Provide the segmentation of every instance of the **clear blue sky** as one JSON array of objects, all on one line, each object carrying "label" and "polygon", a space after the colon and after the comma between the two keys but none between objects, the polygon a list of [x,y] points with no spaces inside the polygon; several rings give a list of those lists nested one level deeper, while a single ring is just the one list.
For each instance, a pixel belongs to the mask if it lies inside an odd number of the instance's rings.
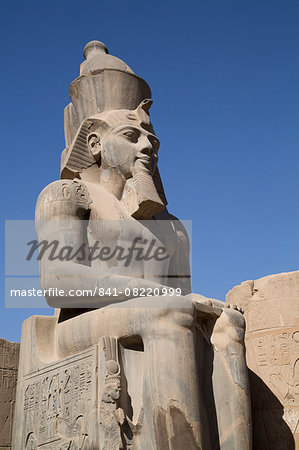
[{"label": "clear blue sky", "polygon": [[[63,110],[69,101],[68,86],[78,75],[84,45],[93,38],[105,42],[111,54],[121,58],[150,84],[154,101],[150,115],[161,142],[159,164],[171,212],[180,218],[193,220],[193,291],[223,300],[227,291],[242,281],[280,272],[297,270],[299,250],[298,239],[299,210],[298,206],[299,70],[299,0],[249,0],[125,1],[78,0],[17,1],[2,2],[0,30],[1,40],[1,108],[2,188],[1,229],[4,243],[4,219],[33,219],[36,199],[41,189],[59,176],[60,154],[64,147],[63,124]],[[0,337],[19,341],[22,320],[33,314],[52,314],[51,310],[5,309],[3,283],[0,312]],[[4,244],[1,265],[2,281],[4,277]]]}]

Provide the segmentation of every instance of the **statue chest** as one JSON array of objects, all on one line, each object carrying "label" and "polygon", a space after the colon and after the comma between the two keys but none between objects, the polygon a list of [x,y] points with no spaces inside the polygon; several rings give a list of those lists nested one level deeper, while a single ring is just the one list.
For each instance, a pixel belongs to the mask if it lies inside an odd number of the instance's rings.
[{"label": "statue chest", "polygon": [[88,241],[91,248],[97,248],[95,255],[98,255],[92,260],[92,265],[100,267],[104,270],[127,276],[134,276],[142,278],[152,278],[162,280],[167,277],[170,261],[176,251],[178,240],[177,234],[171,221],[154,220],[138,221],[130,216],[123,210],[119,204],[112,201],[110,205],[110,209],[106,211],[91,208],[90,218],[88,225]]}]

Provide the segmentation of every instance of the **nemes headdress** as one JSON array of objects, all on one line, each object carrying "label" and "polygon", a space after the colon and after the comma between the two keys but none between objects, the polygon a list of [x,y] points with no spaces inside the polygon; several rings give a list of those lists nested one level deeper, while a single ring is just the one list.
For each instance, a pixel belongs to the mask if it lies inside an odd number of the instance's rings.
[{"label": "nemes headdress", "polygon": [[[83,53],[86,60],[80,65],[80,76],[73,81],[69,88],[71,103],[65,108],[64,115],[66,149],[62,152],[61,165],[61,179],[72,179],[84,168],[91,166],[95,161],[87,146],[87,135],[98,128],[102,136],[113,128],[125,122],[140,125],[149,131],[154,132],[149,117],[149,109],[152,103],[150,88],[144,80],[136,75],[123,61],[109,54],[105,44],[98,41],[91,41],[85,47]],[[157,167],[153,179],[160,197],[166,206],[167,203],[159,172]]]}]

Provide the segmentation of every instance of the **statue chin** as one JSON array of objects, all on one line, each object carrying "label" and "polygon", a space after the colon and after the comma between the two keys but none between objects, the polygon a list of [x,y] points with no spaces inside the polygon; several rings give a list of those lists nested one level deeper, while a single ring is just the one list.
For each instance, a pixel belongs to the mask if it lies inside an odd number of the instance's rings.
[{"label": "statue chin", "polygon": [[140,171],[127,181],[124,191],[124,194],[122,200],[131,216],[139,220],[143,219],[148,220],[156,214],[160,213],[165,207],[157,191],[157,189],[152,176],[148,172]]}]

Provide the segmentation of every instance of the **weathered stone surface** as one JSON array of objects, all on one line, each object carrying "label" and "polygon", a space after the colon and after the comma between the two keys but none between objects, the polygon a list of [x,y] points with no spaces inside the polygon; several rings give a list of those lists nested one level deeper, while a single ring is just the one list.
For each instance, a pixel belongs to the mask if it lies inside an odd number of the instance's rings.
[{"label": "weathered stone surface", "polygon": [[[98,345],[91,346],[87,349],[77,353],[73,356],[61,359],[55,355],[55,340],[54,336],[57,319],[53,317],[32,317],[23,323],[21,351],[20,373],[13,444],[12,448],[35,448],[39,447],[47,449],[89,449],[106,448],[101,443],[106,442],[105,437],[107,430],[104,425],[108,407],[108,417],[112,421],[114,409],[109,416],[109,405],[113,403],[109,394],[109,388],[116,378],[119,385],[119,372],[118,355],[114,352],[112,356],[107,348],[112,342],[117,349],[115,338],[104,338],[100,340]],[[47,329],[46,338],[40,345],[34,337],[42,334]],[[110,433],[113,428],[113,424],[109,422],[108,427]],[[118,436],[120,440],[119,426],[117,422]],[[25,355],[30,353],[31,358],[27,359]],[[97,419],[100,410],[101,420]]]},{"label": "weathered stone surface", "polygon": [[11,444],[13,417],[17,382],[19,355],[19,348],[20,344],[10,342],[4,339],[0,338],[0,448],[10,448]]},{"label": "weathered stone surface", "polygon": [[[241,312],[220,302],[191,293],[188,234],[182,223],[168,212],[166,198],[157,165],[159,143],[150,120],[151,93],[145,81],[135,75],[125,63],[106,54],[103,43],[91,42],[85,49],[86,62],[81,65],[81,75],[70,86],[71,103],[65,110],[66,148],[62,154],[61,179],[47,186],[40,195],[36,207],[36,227],[39,240],[45,242],[57,241],[69,257],[40,258],[40,278],[48,304],[56,308],[55,317],[32,317],[23,323],[19,382],[18,386],[13,448],[67,448],[156,450],[201,449],[249,450],[251,446],[251,424],[248,379],[244,351],[245,322]],[[96,246],[114,248],[123,257],[93,258],[81,250]],[[136,239],[150,245],[156,257],[142,256],[136,247]],[[79,249],[80,258],[70,258],[71,249]],[[67,294],[60,296],[51,294],[53,288]],[[129,261],[123,256],[127,251],[130,256]],[[73,416],[67,404],[72,404]],[[69,378],[70,387],[68,392],[66,384]],[[164,256],[158,259],[161,249]]]},{"label": "weathered stone surface", "polygon": [[242,315],[238,311],[228,309],[224,311],[218,302],[192,294],[195,310],[188,297],[177,301],[176,309],[146,309],[138,307],[138,299],[132,301],[131,309],[115,308],[89,312],[57,324],[57,317],[34,316],[24,322],[22,332],[21,355],[14,430],[13,449],[32,448],[112,449],[125,448],[148,449],[177,449],[184,443],[191,449],[205,448],[250,449],[250,423],[248,385],[244,353],[243,337],[244,327]]},{"label": "weathered stone surface", "polygon": [[227,295],[226,301],[231,304],[236,304],[244,308],[247,326],[246,337],[246,353],[247,363],[250,370],[250,378],[253,418],[253,442],[254,448],[287,449],[294,449],[295,442],[299,447],[299,303],[299,271],[268,276],[257,280],[246,281],[240,285],[233,288]]}]

